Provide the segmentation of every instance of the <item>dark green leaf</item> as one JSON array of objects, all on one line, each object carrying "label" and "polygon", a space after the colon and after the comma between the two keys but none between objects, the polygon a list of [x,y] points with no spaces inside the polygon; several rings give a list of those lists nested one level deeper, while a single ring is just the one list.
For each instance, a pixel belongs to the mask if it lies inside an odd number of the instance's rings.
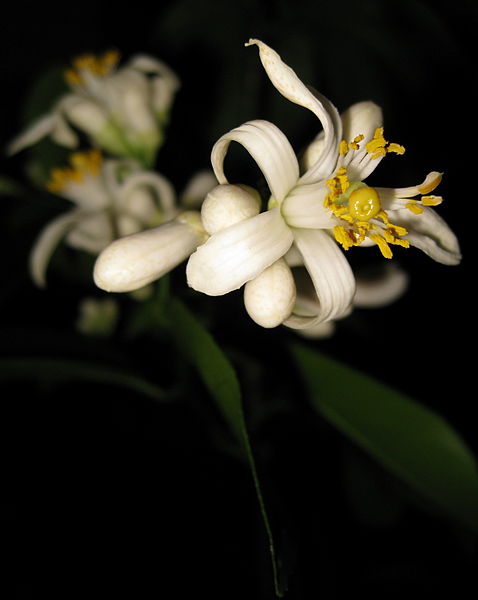
[{"label": "dark green leaf", "polygon": [[261,513],[267,534],[272,562],[275,589],[278,596],[282,597],[287,587],[279,579],[273,536],[268,517],[244,416],[240,386],[234,369],[211,335],[202,325],[186,308],[183,304],[176,300],[172,300],[169,309],[169,316],[171,324],[171,329],[177,341],[179,348],[185,351],[197,370],[216,403],[218,408],[231,429],[242,448],[250,466]]},{"label": "dark green leaf", "polygon": [[292,350],[308,388],[312,405],[326,420],[370,454],[386,468],[413,488],[426,500],[467,526],[478,531],[478,477],[474,458],[462,440],[446,421],[431,410],[365,375],[326,357],[306,346],[294,345]]}]

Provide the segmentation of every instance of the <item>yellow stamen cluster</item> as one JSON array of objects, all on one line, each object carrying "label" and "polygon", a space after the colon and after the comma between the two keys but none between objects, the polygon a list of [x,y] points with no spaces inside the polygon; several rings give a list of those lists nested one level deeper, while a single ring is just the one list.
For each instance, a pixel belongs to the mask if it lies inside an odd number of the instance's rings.
[{"label": "yellow stamen cluster", "polygon": [[84,83],[83,73],[86,71],[98,77],[104,77],[110,73],[115,68],[119,61],[119,54],[116,50],[111,50],[98,57],[91,54],[87,54],[76,57],[72,62],[73,67],[65,71],[65,79],[70,85],[77,86],[82,86]]},{"label": "yellow stamen cluster", "polygon": [[94,176],[98,176],[102,163],[102,158],[101,154],[98,150],[94,149],[87,152],[80,152],[74,153],[70,156],[69,161],[71,166],[64,168],[56,168],[51,171],[49,180],[46,187],[50,192],[57,193],[61,192],[69,183],[81,183],[87,175]]},{"label": "yellow stamen cluster", "polygon": [[404,154],[406,148],[396,143],[391,143],[386,140],[383,135],[384,127],[380,127],[375,130],[373,139],[368,142],[365,147],[366,151],[375,159],[383,157],[388,153],[393,152],[397,154]]},{"label": "yellow stamen cluster", "polygon": [[389,245],[393,244],[408,248],[410,243],[400,237],[407,234],[407,229],[390,223],[388,216],[382,207],[378,191],[363,184],[355,185],[348,180],[346,168],[340,167],[334,177],[326,182],[330,191],[327,195],[324,202],[325,207],[331,210],[344,224],[335,226],[333,230],[336,241],[346,250],[354,246],[360,245],[367,237],[376,243],[384,257],[391,258],[392,252]]}]

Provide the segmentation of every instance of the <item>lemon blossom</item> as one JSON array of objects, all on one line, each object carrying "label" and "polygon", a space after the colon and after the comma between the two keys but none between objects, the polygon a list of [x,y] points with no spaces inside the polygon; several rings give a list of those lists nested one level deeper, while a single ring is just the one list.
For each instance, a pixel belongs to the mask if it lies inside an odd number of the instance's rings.
[{"label": "lemon blossom", "polygon": [[124,66],[118,68],[119,54],[115,51],[109,51],[98,57],[88,54],[80,56],[73,60],[72,67],[65,71],[65,79],[71,90],[56,103],[51,112],[37,120],[24,132],[11,142],[8,151],[12,154],[38,141],[48,135],[58,144],[73,148],[78,146],[79,138],[75,129],[87,135],[93,144],[116,156],[136,158],[149,167],[153,163],[156,153],[163,140],[163,128],[167,120],[172,102],[179,85],[179,80],[169,67],[162,62],[146,55],[133,56]]},{"label": "lemon blossom", "polygon": [[[447,225],[431,207],[441,203],[441,198],[432,194],[441,179],[441,173],[431,172],[420,185],[402,188],[373,188],[363,183],[388,153],[404,154],[404,147],[384,139],[381,109],[370,101],[352,105],[341,117],[331,102],[315,90],[304,85],[293,70],[284,63],[275,51],[259,40],[251,39],[247,45],[257,45],[262,63],[271,82],[287,99],[312,111],[320,121],[323,130],[306,153],[306,171],[301,173],[297,158],[286,136],[273,124],[264,120],[249,121],[222,136],[213,147],[211,160],[219,185],[214,193],[216,202],[204,203],[202,211],[203,223],[214,222],[216,213],[225,211],[221,197],[224,192],[229,217],[208,231],[210,238],[192,254],[187,265],[188,284],[196,290],[211,295],[222,295],[245,285],[244,295],[246,308],[253,319],[265,327],[273,327],[282,323],[293,328],[308,328],[343,317],[351,310],[355,292],[355,279],[343,252],[353,246],[376,245],[385,258],[392,258],[392,246],[416,246],[435,260],[447,264],[456,264],[461,260],[457,239]],[[233,141],[242,145],[254,159],[264,176],[271,194],[266,210],[262,212],[252,192],[246,202],[242,188],[230,185],[224,171],[224,162],[229,146]],[[301,293],[297,296],[296,283],[290,268],[297,265],[305,266],[316,294],[313,310],[301,308]],[[241,199],[234,205],[232,187]]]},{"label": "lemon blossom", "polygon": [[95,149],[90,151],[73,153],[70,157],[70,167],[53,169],[46,187],[49,191],[71,201],[74,207],[52,220],[41,232],[33,248],[30,258],[31,273],[34,281],[40,286],[45,286],[45,273],[50,257],[60,240],[66,236],[66,243],[75,248],[97,254],[115,239],[174,218],[177,213],[174,189],[167,179],[156,173],[142,170],[135,161],[128,159],[103,159],[100,152]]}]

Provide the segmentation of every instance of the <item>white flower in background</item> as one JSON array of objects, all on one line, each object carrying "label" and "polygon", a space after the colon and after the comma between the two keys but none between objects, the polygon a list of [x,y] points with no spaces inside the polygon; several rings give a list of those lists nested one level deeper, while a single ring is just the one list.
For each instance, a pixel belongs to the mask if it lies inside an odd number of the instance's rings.
[{"label": "white flower in background", "polygon": [[200,244],[204,243],[208,236],[203,226],[200,213],[196,210],[189,210],[200,205],[216,181],[211,171],[199,171],[189,182],[180,197],[179,207],[175,218],[156,227],[135,233],[118,239],[105,248],[96,261],[94,269],[94,280],[98,287],[109,292],[132,292],[143,289],[147,285],[166,274],[190,256]]},{"label": "white flower in background", "polygon": [[89,137],[92,144],[116,156],[137,158],[144,166],[152,166],[157,151],[163,140],[163,131],[175,93],[179,87],[179,80],[169,67],[160,61],[148,56],[140,55],[134,57],[118,69],[119,54],[114,51],[109,51],[99,57],[88,55],[79,56],[73,62],[73,66],[64,73],[71,90],[56,103],[52,111],[35,122],[24,132],[11,142],[7,151],[13,154],[47,136],[60,145],[75,149],[80,143],[75,128]]},{"label": "white flower in background", "polygon": [[[202,218],[210,237],[190,258],[187,267],[188,284],[193,288],[209,295],[222,295],[245,285],[244,295],[246,308],[253,319],[263,327],[273,327],[282,323],[295,329],[309,328],[343,317],[350,311],[355,296],[355,279],[343,252],[354,246],[377,245],[384,257],[391,258],[393,245],[418,247],[438,262],[454,265],[461,260],[456,236],[431,207],[441,203],[441,198],[430,194],[441,181],[441,173],[431,172],[420,185],[403,188],[372,188],[363,183],[388,153],[403,154],[405,148],[384,139],[381,109],[370,101],[353,105],[341,117],[328,99],[303,84],[292,69],[282,62],[278,54],[259,40],[249,40],[259,47],[261,61],[273,85],[287,99],[312,111],[320,120],[323,130],[306,155],[306,171],[301,174],[296,155],[284,134],[272,123],[262,120],[250,121],[222,136],[213,147],[211,160],[219,185],[214,192],[215,201],[203,203]],[[263,213],[255,196],[239,186],[231,186],[224,172],[224,161],[231,141],[240,143],[254,159],[266,179],[271,195],[266,209]],[[290,266],[304,265],[315,291],[316,302],[304,308]],[[225,212],[229,217],[211,229],[208,223],[216,221],[216,215]]]},{"label": "white flower in background", "polygon": [[75,205],[71,210],[55,218],[44,228],[35,244],[30,257],[31,275],[38,286],[45,286],[45,273],[50,257],[63,236],[68,245],[91,253],[97,254],[118,237],[130,234],[172,219],[177,214],[174,189],[167,179],[156,173],[142,170],[135,161],[127,159],[113,159],[103,160],[101,154],[97,149],[88,152],[74,153],[70,156],[70,167],[53,169],[47,186],[48,190],[69,200]]}]

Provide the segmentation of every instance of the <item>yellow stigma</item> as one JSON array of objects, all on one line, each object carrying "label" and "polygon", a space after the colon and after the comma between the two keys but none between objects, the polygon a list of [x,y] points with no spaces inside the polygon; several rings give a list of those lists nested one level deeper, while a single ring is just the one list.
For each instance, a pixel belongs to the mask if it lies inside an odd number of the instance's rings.
[{"label": "yellow stigma", "polygon": [[119,61],[120,56],[116,50],[111,50],[98,57],[91,54],[86,54],[76,57],[72,62],[73,68],[66,70],[64,75],[68,84],[75,86],[81,86],[85,83],[83,73],[86,71],[97,77],[105,77],[115,68]]},{"label": "yellow stigma", "polygon": [[46,185],[46,188],[53,193],[58,193],[65,189],[68,184],[75,183],[81,183],[86,175],[93,176],[97,176],[100,171],[102,163],[102,158],[101,154],[98,150],[94,149],[87,152],[77,152],[72,154],[69,159],[71,167],[52,169],[49,180]]},{"label": "yellow stigma", "polygon": [[353,191],[349,196],[348,209],[351,216],[359,221],[368,221],[376,216],[380,212],[382,208],[378,192],[372,187],[365,186]]}]

